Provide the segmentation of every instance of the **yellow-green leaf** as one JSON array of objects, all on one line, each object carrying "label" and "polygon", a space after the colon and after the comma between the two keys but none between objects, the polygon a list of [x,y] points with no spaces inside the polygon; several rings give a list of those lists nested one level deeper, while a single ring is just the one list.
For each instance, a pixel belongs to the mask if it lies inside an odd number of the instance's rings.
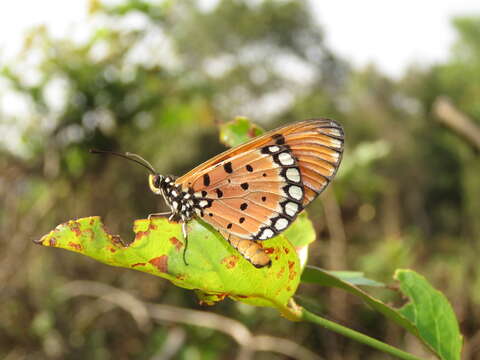
[{"label": "yellow-green leaf", "polygon": [[137,220],[134,224],[135,239],[128,245],[117,236],[109,234],[99,217],[89,217],[63,223],[39,240],[41,245],[61,248],[83,254],[109,265],[128,268],[149,273],[167,279],[178,286],[189,289],[195,289],[205,303],[210,304],[227,297],[253,305],[274,307],[287,316],[291,315],[288,302],[297,289],[300,275],[299,261],[294,248],[284,235],[262,242],[263,247],[272,259],[272,267],[256,268],[247,261],[234,249],[226,241],[220,234],[208,225],[199,221],[193,220],[188,223],[189,236],[186,257],[188,265],[184,264],[183,255],[185,244],[180,225],[161,218],[149,220]]}]

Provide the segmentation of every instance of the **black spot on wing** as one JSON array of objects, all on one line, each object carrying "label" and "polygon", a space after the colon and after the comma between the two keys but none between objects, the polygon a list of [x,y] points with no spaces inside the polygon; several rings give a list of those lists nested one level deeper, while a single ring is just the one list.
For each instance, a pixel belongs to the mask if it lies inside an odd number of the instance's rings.
[{"label": "black spot on wing", "polygon": [[229,174],[233,172],[232,163],[230,162],[228,162],[223,165],[225,172],[229,173]]},{"label": "black spot on wing", "polygon": [[210,184],[210,178],[208,174],[204,174],[203,176],[203,180],[204,186],[209,186]]},{"label": "black spot on wing", "polygon": [[278,145],[282,145],[285,144],[285,139],[283,135],[279,134],[274,134],[273,136],[272,134],[272,139],[276,141],[274,142]]}]

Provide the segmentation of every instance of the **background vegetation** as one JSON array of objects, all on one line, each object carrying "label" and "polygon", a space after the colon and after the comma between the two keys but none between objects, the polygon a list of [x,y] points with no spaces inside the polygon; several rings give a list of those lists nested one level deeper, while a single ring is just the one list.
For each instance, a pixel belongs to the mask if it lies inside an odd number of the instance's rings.
[{"label": "background vegetation", "polygon": [[[235,358],[238,350],[232,338],[210,329],[158,322],[143,328],[130,312],[98,299],[113,289],[97,287],[106,284],[145,301],[216,313],[244,323],[252,333],[288,339],[327,359],[381,359],[387,356],[308,324],[289,323],[271,309],[258,309],[227,301],[208,309],[200,307],[192,293],[145,274],[108,267],[72,253],[34,246],[31,241],[50,231],[57,224],[73,218],[100,214],[111,231],[130,239],[132,220],[144,217],[164,206],[148,189],[144,169],[116,159],[89,155],[89,147],[136,152],[148,159],[164,174],[181,174],[225,148],[218,142],[217,124],[243,114],[267,128],[312,117],[333,117],[344,125],[347,136],[345,160],[331,189],[309,207],[319,238],[311,247],[309,263],[328,269],[364,271],[370,278],[390,282],[394,269],[412,267],[447,295],[457,313],[465,339],[464,359],[480,358],[480,269],[477,262],[480,244],[480,189],[478,143],[461,136],[440,123],[439,96],[448,96],[456,108],[476,125],[480,120],[480,17],[458,18],[453,21],[458,40],[447,62],[426,68],[413,68],[400,80],[392,80],[374,68],[353,69],[324,44],[324,34],[304,1],[264,1],[248,5],[242,1],[220,1],[212,10],[203,10],[193,1],[155,3],[132,0],[111,7],[92,1],[91,35],[81,41],[52,39],[45,28],[37,28],[25,39],[25,48],[15,63],[3,64],[0,80],[10,89],[0,94],[0,105],[14,98],[25,103],[28,111],[13,116],[0,107],[0,254],[0,357],[11,359],[127,359],[172,358],[197,359]],[[324,304],[320,311],[331,319],[418,354],[424,353],[417,341],[351,297],[337,291],[302,286],[298,294]],[[287,356],[267,352],[255,354],[257,359],[281,359]]]}]

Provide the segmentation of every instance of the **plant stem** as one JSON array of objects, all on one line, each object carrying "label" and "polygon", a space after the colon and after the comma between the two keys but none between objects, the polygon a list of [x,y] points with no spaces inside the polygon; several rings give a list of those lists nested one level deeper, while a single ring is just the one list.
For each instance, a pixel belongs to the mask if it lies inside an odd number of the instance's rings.
[{"label": "plant stem", "polygon": [[423,360],[409,353],[405,352],[387,344],[351,329],[336,323],[328,320],[310,312],[303,308],[301,319],[307,321],[320,325],[330,330],[377,349],[384,352],[405,360]]}]

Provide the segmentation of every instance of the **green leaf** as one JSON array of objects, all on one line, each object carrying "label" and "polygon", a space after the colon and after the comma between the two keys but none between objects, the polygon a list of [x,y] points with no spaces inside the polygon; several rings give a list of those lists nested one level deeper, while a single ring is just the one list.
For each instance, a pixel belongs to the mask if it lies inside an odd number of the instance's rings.
[{"label": "green leaf", "polygon": [[307,212],[303,211],[291,225],[283,234],[290,242],[294,246],[300,261],[301,268],[303,269],[308,259],[308,248],[309,244],[316,240],[316,233],[312,223],[308,216]]},{"label": "green leaf", "polygon": [[397,270],[394,277],[400,282],[400,288],[409,298],[411,301],[398,311],[413,323],[418,330],[421,338],[432,347],[441,359],[455,360],[460,359],[462,344],[462,337],[459,330],[459,326],[454,312],[450,304],[444,295],[440,292],[432,287],[424,277],[410,270]]},{"label": "green leaf", "polygon": [[176,285],[188,289],[195,289],[205,303],[211,304],[227,297],[253,305],[274,307],[287,316],[292,317],[291,309],[288,308],[288,303],[298,286],[300,275],[299,261],[294,248],[284,235],[262,242],[263,247],[272,258],[272,266],[260,269],[256,268],[242,257],[218,232],[203,222],[192,220],[188,223],[188,246],[186,254],[188,265],[184,264],[183,255],[185,243],[180,225],[161,218],[136,220],[134,224],[135,239],[127,245],[117,236],[109,234],[99,217],[89,217],[69,221],[60,225],[39,240],[41,245],[61,248],[83,254],[109,265],[128,268],[145,272],[167,279]]},{"label": "green leaf", "polygon": [[225,123],[220,126],[220,141],[227,146],[234,147],[246,142],[257,136],[261,135],[264,131],[258,126],[250,122],[247,118],[243,117],[237,117],[233,120]]},{"label": "green leaf", "polygon": [[[365,279],[360,276],[361,281],[355,277],[355,273],[345,272],[330,272],[311,266],[307,266],[302,273],[301,282],[314,283],[325,286],[339,288],[359,297],[370,306],[414,335],[431,351],[443,360],[455,360],[460,359],[462,339],[454,312],[444,295],[432,287],[425,279],[411,270],[398,270],[394,276],[400,283],[400,288],[412,301],[399,310],[387,305],[380,300],[375,298],[356,286],[354,282],[368,283],[373,280]],[[334,275],[339,274],[343,279]]]},{"label": "green leaf", "polygon": [[385,287],[385,284],[365,277],[363,272],[349,271],[327,271],[328,273],[341,279],[342,280],[347,282],[353,285],[360,286],[381,287]]},{"label": "green leaf", "polygon": [[408,331],[417,336],[418,334],[413,324],[406,318],[396,310],[388,306],[378,299],[371,296],[361,289],[354,285],[333,275],[327,271],[311,266],[307,266],[302,273],[301,281],[308,283],[315,283],[320,285],[342,289],[352,294],[360,297],[360,298],[374,309],[378,311],[388,318],[404,328]]},{"label": "green leaf", "polygon": [[306,246],[315,241],[316,237],[316,233],[312,223],[308,216],[307,212],[303,211],[291,225],[288,229],[283,232],[284,235],[296,248],[300,248]]}]

